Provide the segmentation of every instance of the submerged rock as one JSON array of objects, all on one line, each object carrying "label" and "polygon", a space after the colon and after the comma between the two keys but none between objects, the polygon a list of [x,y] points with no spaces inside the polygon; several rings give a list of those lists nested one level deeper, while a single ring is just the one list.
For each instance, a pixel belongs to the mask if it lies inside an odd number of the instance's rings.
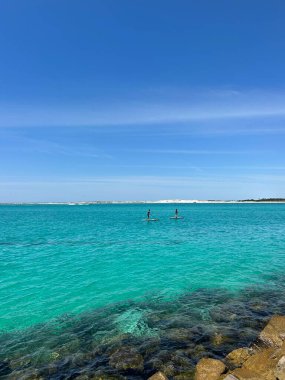
[{"label": "submerged rock", "polygon": [[0,361],[0,377],[4,376],[8,374],[12,371],[11,366],[9,361],[5,360],[4,361]]},{"label": "submerged rock", "polygon": [[131,347],[124,347],[120,349],[119,349],[113,353],[110,357],[109,363],[112,367],[118,369],[116,370],[120,370],[127,371],[125,370],[143,371],[144,366],[144,362],[143,358],[141,354],[139,354],[137,350]]},{"label": "submerged rock", "polygon": [[81,374],[75,378],[77,379],[75,380],[90,380],[90,376],[89,376],[85,374]]},{"label": "submerged rock", "polygon": [[274,347],[281,347],[285,338],[285,316],[273,316],[270,320],[269,322],[259,335],[259,339],[264,343],[267,345]]},{"label": "submerged rock", "polygon": [[196,367],[195,380],[218,380],[223,372],[225,372],[226,367],[224,363],[219,360],[207,358],[202,358],[198,363]]},{"label": "submerged rock", "polygon": [[219,333],[215,333],[211,339],[211,343],[215,346],[219,346],[226,342],[227,341],[227,337],[226,337]]},{"label": "submerged rock", "polygon": [[[108,374],[101,374],[99,375],[95,375],[91,377],[90,377],[87,379],[94,380],[124,380],[125,378],[121,376],[112,375]],[[77,377],[76,380],[78,379]]]},{"label": "submerged rock", "polygon": [[164,375],[170,376],[174,376],[175,372],[176,374],[176,369],[174,364],[172,362],[168,362],[164,364],[163,363],[161,367],[162,371],[166,374]]},{"label": "submerged rock", "polygon": [[195,370],[193,368],[192,370],[188,370],[190,371],[183,372],[173,377],[175,378],[172,379],[177,380],[190,380],[194,379]]},{"label": "submerged rock", "polygon": [[160,339],[158,338],[152,338],[144,341],[139,345],[138,350],[144,357],[148,357],[155,354],[155,353],[159,351]]},{"label": "submerged rock", "polygon": [[198,344],[193,347],[195,348],[190,348],[184,351],[188,354],[188,355],[194,358],[198,359],[204,356],[205,352],[207,352],[205,347],[201,344]]},{"label": "submerged rock", "polygon": [[191,340],[191,339],[193,336],[191,329],[183,328],[172,328],[165,330],[162,335],[163,337],[172,341],[174,341],[186,343]]},{"label": "submerged rock", "polygon": [[155,374],[148,378],[148,380],[168,380],[168,379],[164,373],[159,371],[160,372],[155,373]]},{"label": "submerged rock", "polygon": [[44,380],[44,379],[37,370],[30,370],[26,371],[15,371],[5,378],[5,379],[10,380]]}]

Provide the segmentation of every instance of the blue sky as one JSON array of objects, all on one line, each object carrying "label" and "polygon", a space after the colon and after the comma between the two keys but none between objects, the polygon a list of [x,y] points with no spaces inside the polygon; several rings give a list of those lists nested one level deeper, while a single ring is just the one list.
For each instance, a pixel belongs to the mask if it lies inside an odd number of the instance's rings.
[{"label": "blue sky", "polygon": [[283,0],[198,1],[98,0],[10,0],[0,2],[0,201],[60,201],[110,199],[163,199],[168,198],[205,199],[232,199],[285,196],[285,159],[284,154],[285,120],[285,28],[284,24],[285,4]]}]

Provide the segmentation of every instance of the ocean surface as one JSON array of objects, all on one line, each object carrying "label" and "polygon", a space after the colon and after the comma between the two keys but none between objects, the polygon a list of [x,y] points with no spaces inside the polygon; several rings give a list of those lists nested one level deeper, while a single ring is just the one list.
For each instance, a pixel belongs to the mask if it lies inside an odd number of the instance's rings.
[{"label": "ocean surface", "polygon": [[[194,366],[199,358],[205,356],[220,357],[236,346],[253,342],[259,330],[273,313],[285,313],[284,277],[285,261],[285,204],[130,204],[122,205],[0,205],[0,378],[17,379],[35,373],[45,379],[72,379],[78,377],[107,376],[106,379],[145,379],[159,369],[167,372],[170,379],[187,372],[190,378]],[[123,358],[116,352],[123,347],[126,352],[125,356],[133,358],[133,364],[122,364]],[[144,222],[148,208],[159,222]],[[170,220],[177,206],[184,219]]]}]

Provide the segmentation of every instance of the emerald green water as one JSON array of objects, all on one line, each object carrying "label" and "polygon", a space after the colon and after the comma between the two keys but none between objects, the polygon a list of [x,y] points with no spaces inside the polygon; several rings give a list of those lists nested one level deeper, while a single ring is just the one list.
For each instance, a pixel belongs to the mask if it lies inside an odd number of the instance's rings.
[{"label": "emerald green water", "polygon": [[[182,292],[202,288],[221,288],[238,290],[250,285],[264,282],[267,274],[285,271],[285,204],[201,204],[179,205],[179,211],[185,218],[181,220],[170,220],[176,205],[148,205],[102,205],[80,206],[37,205],[29,206],[0,206],[0,299],[1,309],[0,330],[20,329],[70,312],[78,313],[128,299],[134,300],[151,293],[171,297]],[[153,215],[160,218],[160,222],[148,223],[143,221],[149,206]]]}]

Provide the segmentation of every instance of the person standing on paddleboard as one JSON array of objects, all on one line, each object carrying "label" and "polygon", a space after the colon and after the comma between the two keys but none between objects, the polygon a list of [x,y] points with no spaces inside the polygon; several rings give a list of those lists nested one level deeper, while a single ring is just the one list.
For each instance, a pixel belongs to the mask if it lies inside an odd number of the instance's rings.
[{"label": "person standing on paddleboard", "polygon": [[178,209],[176,209],[175,212],[175,216],[178,217]]},{"label": "person standing on paddleboard", "polygon": [[150,219],[150,208],[147,213],[147,218]]}]

